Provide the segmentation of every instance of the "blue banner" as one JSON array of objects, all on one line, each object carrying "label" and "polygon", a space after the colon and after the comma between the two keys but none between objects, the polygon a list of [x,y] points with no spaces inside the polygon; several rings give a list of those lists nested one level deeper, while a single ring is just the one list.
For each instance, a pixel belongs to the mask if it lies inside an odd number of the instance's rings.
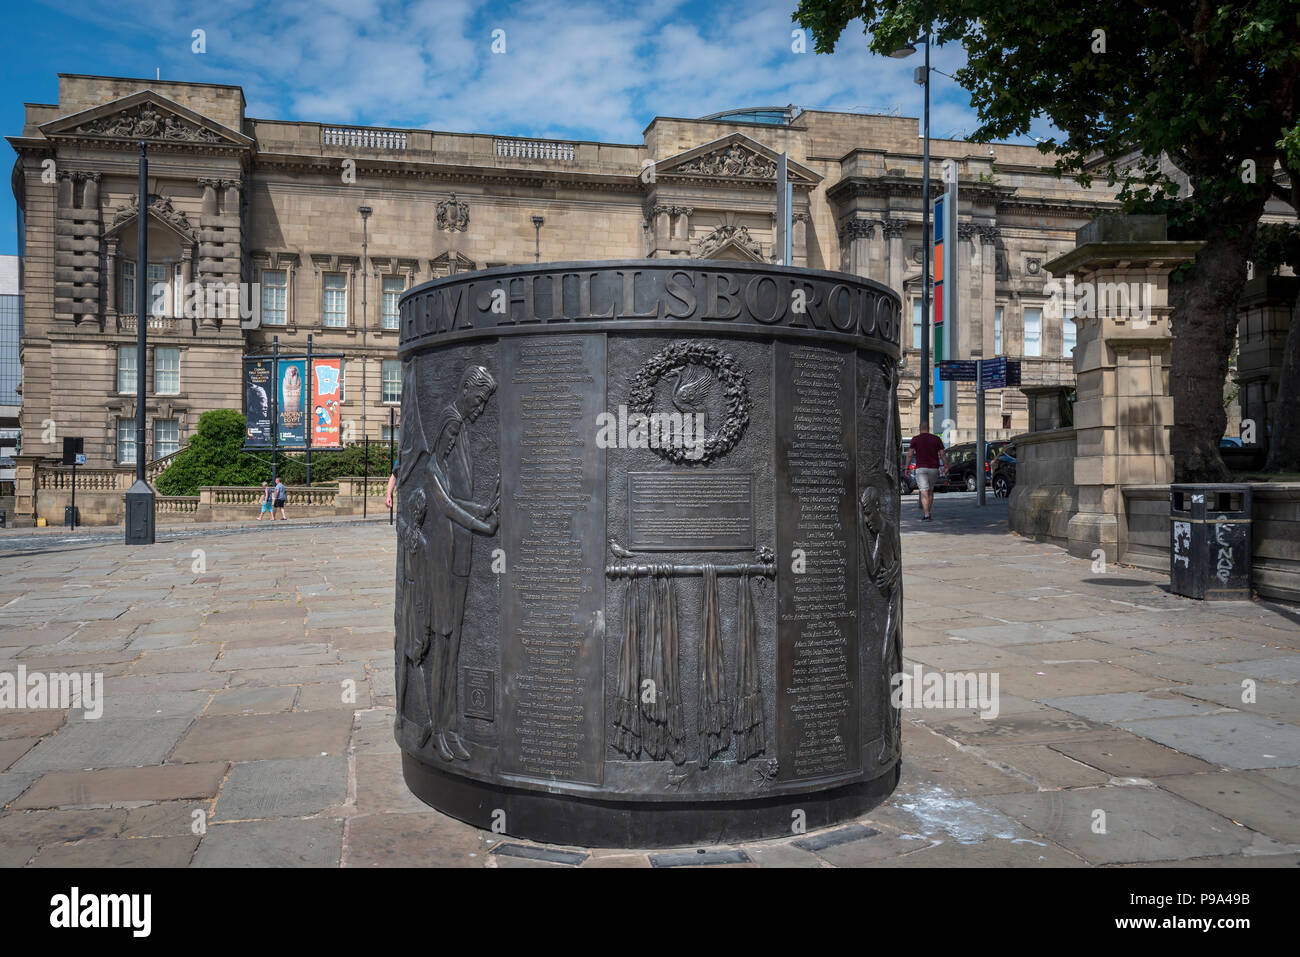
[{"label": "blue banner", "polygon": [[278,432],[277,444],[282,448],[305,448],[307,444],[306,417],[305,413],[308,390],[306,378],[306,359],[280,359],[277,372],[278,390],[277,424]]}]

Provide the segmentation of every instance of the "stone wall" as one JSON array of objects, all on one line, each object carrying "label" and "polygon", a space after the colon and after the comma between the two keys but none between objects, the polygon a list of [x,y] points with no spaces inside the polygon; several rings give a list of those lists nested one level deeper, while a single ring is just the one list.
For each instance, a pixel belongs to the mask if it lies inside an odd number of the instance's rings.
[{"label": "stone wall", "polygon": [[[286,515],[294,520],[381,513],[388,511],[384,505],[387,477],[372,478],[367,482],[360,477],[341,477],[337,484],[288,487]],[[198,496],[156,496],[156,521],[161,524],[255,521],[260,513],[261,486],[239,487],[200,487]],[[133,478],[132,473],[107,470],[78,470],[76,501],[80,524],[88,526],[121,525],[125,515],[124,495]],[[45,519],[47,525],[63,525],[66,507],[72,504],[70,472],[60,469],[47,471],[36,497],[37,517]]]},{"label": "stone wall", "polygon": [[1013,440],[1016,448],[1016,484],[1012,490],[1009,502],[1009,524],[1012,530],[1032,538],[1064,547],[1068,547],[1068,528],[1070,520],[1078,511],[1078,489],[1074,482],[1074,471],[1076,432],[1072,427],[1016,435]]}]

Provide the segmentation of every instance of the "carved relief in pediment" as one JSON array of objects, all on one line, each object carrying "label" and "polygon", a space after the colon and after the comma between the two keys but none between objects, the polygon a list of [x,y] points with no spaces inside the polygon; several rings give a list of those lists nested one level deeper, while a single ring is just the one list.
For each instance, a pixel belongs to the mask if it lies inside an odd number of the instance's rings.
[{"label": "carved relief in pediment", "polygon": [[712,152],[678,165],[673,171],[677,173],[695,173],[746,178],[774,178],[776,174],[776,164],[755,152],[747,149],[738,144],[733,144],[723,149]]},{"label": "carved relief in pediment", "polygon": [[145,103],[136,107],[114,114],[92,120],[75,128],[74,132],[87,135],[206,143],[222,142],[223,138],[213,131],[199,126],[170,113],[163,112],[151,104]]}]

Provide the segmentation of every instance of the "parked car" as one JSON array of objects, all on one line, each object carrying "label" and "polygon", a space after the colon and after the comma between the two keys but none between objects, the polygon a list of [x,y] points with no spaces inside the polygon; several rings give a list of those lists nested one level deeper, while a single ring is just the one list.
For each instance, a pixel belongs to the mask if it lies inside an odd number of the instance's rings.
[{"label": "parked car", "polygon": [[[976,471],[977,447],[975,443],[959,443],[948,449],[949,468],[945,487],[977,491],[977,475]],[[986,442],[986,457],[983,465],[986,484],[991,483],[991,464],[1008,443],[1004,441]]]},{"label": "parked car", "polygon": [[1008,443],[1003,447],[992,464],[992,473],[991,484],[996,495],[1004,497],[1008,496],[1015,484],[1016,478],[1016,457],[1014,444]]},{"label": "parked car", "polygon": [[908,495],[917,491],[917,486],[915,478],[915,465],[908,466],[908,458],[910,446],[910,438],[902,442],[899,474],[900,478],[900,495]]}]

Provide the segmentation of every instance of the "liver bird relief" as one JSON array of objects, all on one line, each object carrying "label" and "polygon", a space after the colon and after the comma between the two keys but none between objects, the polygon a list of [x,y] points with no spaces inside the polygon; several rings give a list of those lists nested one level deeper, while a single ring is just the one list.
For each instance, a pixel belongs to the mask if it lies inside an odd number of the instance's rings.
[{"label": "liver bird relief", "polygon": [[702,421],[707,435],[708,417],[707,401],[711,397],[715,380],[714,372],[707,368],[697,369],[687,374],[691,367],[676,367],[665,375],[674,379],[671,395],[672,402],[677,411],[685,415],[699,413],[703,415]]}]

